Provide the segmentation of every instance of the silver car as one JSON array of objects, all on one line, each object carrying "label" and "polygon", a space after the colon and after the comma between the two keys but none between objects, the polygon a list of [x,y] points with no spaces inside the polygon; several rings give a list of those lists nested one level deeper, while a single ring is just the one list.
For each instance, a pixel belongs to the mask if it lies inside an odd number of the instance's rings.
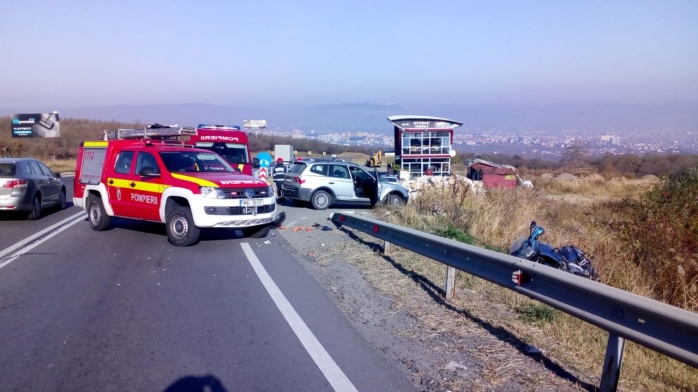
[{"label": "silver car", "polygon": [[65,208],[66,202],[66,187],[60,178],[60,174],[52,171],[43,163],[35,159],[19,158],[0,158],[0,211],[22,211],[28,213],[28,219],[39,219],[42,215],[42,209],[50,207]]},{"label": "silver car", "polygon": [[292,199],[308,202],[316,209],[323,210],[334,204],[348,204],[372,206],[376,204],[403,205],[408,201],[409,195],[408,190],[400,185],[378,180],[379,176],[375,168],[371,174],[359,165],[343,161],[333,160],[319,160],[312,159],[294,162],[285,175],[282,187],[283,196]]}]

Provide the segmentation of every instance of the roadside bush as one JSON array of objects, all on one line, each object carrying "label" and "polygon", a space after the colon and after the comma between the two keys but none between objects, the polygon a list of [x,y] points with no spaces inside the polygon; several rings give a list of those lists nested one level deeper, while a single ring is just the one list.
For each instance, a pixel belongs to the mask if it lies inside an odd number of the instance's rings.
[{"label": "roadside bush", "polygon": [[643,271],[648,281],[653,282],[653,290],[658,298],[668,303],[694,311],[698,310],[698,166],[694,166],[672,175],[663,177],[660,183],[637,201],[626,200],[620,207],[627,218],[620,233],[621,238],[626,246],[630,249],[633,260]]}]

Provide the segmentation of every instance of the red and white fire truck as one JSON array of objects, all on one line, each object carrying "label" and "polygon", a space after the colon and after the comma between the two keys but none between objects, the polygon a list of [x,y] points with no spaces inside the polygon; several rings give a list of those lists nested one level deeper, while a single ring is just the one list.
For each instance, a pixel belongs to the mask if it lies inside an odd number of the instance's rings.
[{"label": "red and white fire truck", "polygon": [[165,223],[168,240],[175,246],[187,246],[198,242],[201,228],[223,228],[240,229],[247,236],[258,238],[266,236],[271,227],[281,224],[286,214],[278,212],[274,190],[265,182],[235,170],[217,154],[177,140],[162,140],[190,132],[179,127],[169,126],[138,129],[123,129],[105,132],[105,141],[85,141],[79,149],[74,186],[74,204],[88,212],[89,223],[94,230],[101,231],[109,228],[112,217],[117,217]]},{"label": "red and white fire truck", "polygon": [[243,174],[252,175],[253,171],[253,160],[250,156],[247,133],[241,130],[239,126],[212,125],[210,124],[199,124],[194,133],[189,136],[189,140],[195,147],[209,150],[215,152],[221,156],[234,168],[240,170]]}]

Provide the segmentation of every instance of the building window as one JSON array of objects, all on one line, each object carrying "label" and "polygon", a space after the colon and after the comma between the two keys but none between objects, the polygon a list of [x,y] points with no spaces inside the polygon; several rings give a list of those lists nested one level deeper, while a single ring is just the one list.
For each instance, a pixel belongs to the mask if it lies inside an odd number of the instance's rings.
[{"label": "building window", "polygon": [[449,132],[421,132],[417,133],[407,132],[402,133],[402,155],[425,155],[450,154],[450,136]]}]

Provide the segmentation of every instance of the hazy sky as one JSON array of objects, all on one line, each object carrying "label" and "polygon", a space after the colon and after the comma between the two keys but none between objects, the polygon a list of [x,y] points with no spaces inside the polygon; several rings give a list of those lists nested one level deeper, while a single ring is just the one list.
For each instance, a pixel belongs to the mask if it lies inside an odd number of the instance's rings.
[{"label": "hazy sky", "polygon": [[574,1],[570,0],[532,1],[379,1],[204,1],[52,1],[0,0],[0,41],[3,55],[0,64],[0,107],[180,103],[197,102],[229,105],[314,104],[345,102],[388,102],[401,104],[558,102],[608,103],[665,103],[698,101],[698,1]]}]

